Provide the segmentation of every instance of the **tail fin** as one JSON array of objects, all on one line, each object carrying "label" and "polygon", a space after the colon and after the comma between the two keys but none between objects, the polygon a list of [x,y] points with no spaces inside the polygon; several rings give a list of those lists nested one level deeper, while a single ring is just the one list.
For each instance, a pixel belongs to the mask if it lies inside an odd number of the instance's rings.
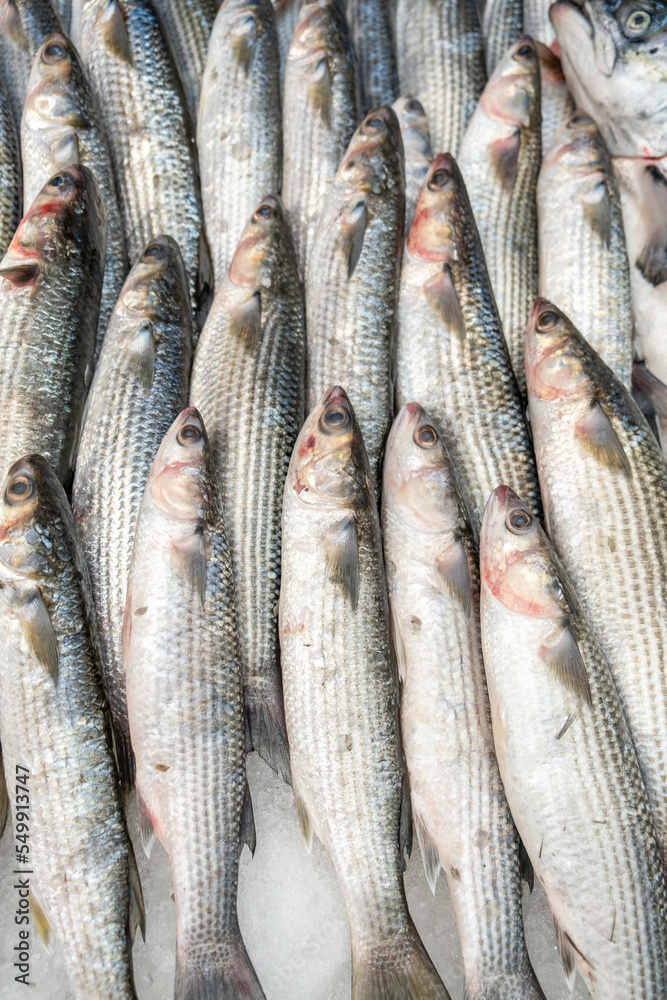
[{"label": "tail fin", "polygon": [[265,996],[239,933],[237,938],[211,948],[208,952],[187,953],[181,954],[177,949],[174,1000],[265,1000]]},{"label": "tail fin", "polygon": [[450,1000],[449,995],[424,947],[415,928],[411,925],[406,939],[388,943],[380,953],[372,951],[359,955],[353,954],[352,1000]]},{"label": "tail fin", "polygon": [[271,768],[289,784],[292,784],[288,741],[285,721],[283,697],[280,680],[277,676],[272,685],[261,689],[245,687],[245,705],[249,748],[256,750]]}]

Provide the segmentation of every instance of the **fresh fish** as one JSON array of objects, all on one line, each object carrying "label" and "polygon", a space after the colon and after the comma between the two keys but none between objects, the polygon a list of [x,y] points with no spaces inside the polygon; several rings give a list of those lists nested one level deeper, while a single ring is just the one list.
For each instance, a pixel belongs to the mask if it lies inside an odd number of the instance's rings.
[{"label": "fresh fish", "polygon": [[296,443],[285,488],[283,515],[282,579],[279,615],[286,713],[298,816],[308,846],[314,831],[331,855],[350,919],[352,954],[352,1000],[447,1000],[448,996],[421,942],[408,912],[403,883],[403,856],[411,834],[409,799],[398,731],[398,681],[388,629],[388,612],[379,526],[370,469],[360,430],[347,396],[339,386],[329,390],[308,417]]},{"label": "fresh fish", "polygon": [[546,153],[550,149],[557,130],[574,114],[575,106],[567,87],[560,60],[552,51],[540,42],[534,40],[540,66],[540,76],[542,131],[542,154]]},{"label": "fresh fish", "polygon": [[50,0],[0,0],[0,77],[7,90],[12,111],[17,135],[20,135],[22,113],[27,90],[31,64],[45,37],[54,32],[62,32],[61,22]]},{"label": "fresh fish", "polygon": [[245,227],[231,266],[215,299],[199,341],[194,363],[190,399],[200,410],[209,431],[212,455],[221,487],[227,529],[231,547],[235,582],[239,657],[245,688],[246,717],[251,746],[286,780],[290,781],[289,756],[285,726],[277,626],[275,612],[280,590],[280,523],[283,487],[294,443],[303,420],[304,400],[305,336],[304,303],[292,237],[280,199],[271,195],[263,199]]},{"label": "fresh fish", "polygon": [[667,7],[662,0],[639,0],[631,2],[615,0],[558,0],[550,7],[550,17],[558,39],[560,55],[570,91],[576,103],[596,121],[611,155],[633,157],[661,157],[667,155]]},{"label": "fresh fish", "polygon": [[667,861],[667,751],[663,742],[667,726],[667,684],[663,651],[667,643],[667,465],[653,436],[626,388],[613,375],[567,318],[550,303],[538,298],[527,329],[526,360],[532,428],[550,538],[561,557],[611,668],[635,747],[653,813],[659,843]]},{"label": "fresh fish", "polygon": [[392,106],[400,126],[403,145],[406,190],[405,231],[407,233],[413,221],[416,205],[423,182],[433,157],[428,121],[422,105],[416,98],[407,96],[398,98]]},{"label": "fresh fish", "polygon": [[66,34],[70,33],[72,0],[52,0],[53,6],[61,22],[63,29]]},{"label": "fresh fish", "polygon": [[0,265],[0,397],[3,403],[0,431],[0,469],[5,469],[19,457],[33,450],[47,459],[63,482],[69,483],[75,459],[80,422],[87,388],[90,380],[105,252],[105,212],[93,176],[85,167],[71,166],[52,177],[24,216]]},{"label": "fresh fish", "polygon": [[271,0],[274,11],[280,63],[280,80],[282,84],[288,52],[304,0]]},{"label": "fresh fish", "polygon": [[398,0],[396,15],[396,41],[400,92],[413,95],[420,100],[427,114],[433,150],[457,156],[464,131],[473,113],[486,81],[483,39],[473,0]]},{"label": "fresh fish", "polygon": [[510,481],[523,491],[536,515],[540,513],[539,491],[532,447],[522,404],[503,333],[472,212],[460,172],[449,153],[437,156],[427,174],[404,250],[398,311],[397,406],[418,399],[443,433],[459,483],[470,511],[474,531],[478,533],[484,507],[491,491],[501,483]]},{"label": "fresh fish", "polygon": [[136,780],[138,811],[143,843],[148,853],[156,835],[168,854],[176,909],[176,998],[224,996],[263,1000],[264,995],[242,941],[235,908],[244,805],[247,800],[247,841],[254,850],[254,829],[244,767],[243,693],[237,654],[231,563],[225,535],[220,497],[203,421],[193,407],[179,414],[158,449],[139,511],[126,608],[124,646],[129,720],[137,767]]},{"label": "fresh fish", "polygon": [[29,80],[21,130],[21,148],[23,163],[24,203],[30,206],[43,186],[56,171],[74,163],[86,165],[95,178],[106,210],[107,220],[107,249],[97,330],[96,353],[97,357],[115,304],[127,272],[125,244],[109,153],[96,102],[74,45],[60,33],[47,36],[36,55]]},{"label": "fresh fish", "polygon": [[523,12],[524,30],[534,41],[538,41],[550,48],[555,38],[555,32],[550,20],[549,13],[550,7],[553,0],[523,0]]},{"label": "fresh fish", "polygon": [[138,510],[154,456],[171,423],[187,403],[192,346],[192,324],[185,269],[177,244],[168,236],[151,241],[127,278],[112,316],[88,396],[74,479],[72,507],[91,576],[105,685],[115,731],[116,750],[125,792],[130,790],[134,779],[134,764],[129,735],[122,654],[122,638],[127,582]]},{"label": "fresh fish", "polygon": [[607,151],[596,125],[584,112],[578,111],[560,129],[542,164],[537,189],[538,212],[540,295],[558,304],[614,373],[629,390],[631,383],[633,326],[629,266],[618,190]]},{"label": "fresh fish", "polygon": [[521,391],[525,394],[525,377],[523,367],[523,350],[525,325],[538,288],[538,259],[536,187],[542,156],[541,143],[540,72],[536,48],[531,39],[524,35],[511,48],[498,66],[486,87],[464,136],[458,162],[466,184],[481,239],[488,270],[514,369]]},{"label": "fresh fish", "polygon": [[308,339],[306,393],[308,409],[312,409],[329,386],[336,382],[345,386],[356,411],[364,437],[375,485],[379,488],[382,450],[393,416],[394,396],[395,318],[405,206],[402,146],[397,118],[389,106],[371,112],[355,132],[337,173],[318,226],[309,259],[306,284],[306,307]]},{"label": "fresh fish", "polygon": [[186,267],[193,310],[198,301],[200,264],[203,283],[207,278],[207,262],[194,146],[177,72],[159,21],[151,0],[85,0],[81,16],[81,56],[92,87],[98,99],[111,157],[130,266],[140,257],[147,243],[160,234],[170,235],[179,244]]},{"label": "fresh fish", "polygon": [[187,104],[193,126],[196,126],[198,111],[201,81],[205,63],[209,39],[214,21],[220,5],[220,0],[154,0],[155,7],[163,24],[165,33],[170,44],[185,94]]},{"label": "fresh fish", "polygon": [[523,34],[524,0],[488,0],[484,8],[482,24],[486,57],[486,70],[488,78],[492,75],[496,66],[504,57],[507,51]]},{"label": "fresh fish", "polygon": [[211,251],[216,292],[221,285],[247,220],[265,194],[281,191],[282,127],[280,105],[279,63],[275,19],[270,0],[224,0],[214,23],[202,84],[197,134],[205,221]]},{"label": "fresh fish", "polygon": [[15,232],[21,217],[21,167],[19,145],[16,129],[7,92],[0,76],[0,252],[3,256]]},{"label": "fresh fish", "polygon": [[282,197],[288,212],[298,253],[300,271],[303,276],[316,227],[338,168],[358,121],[356,78],[353,57],[345,19],[339,0],[305,0],[288,54],[283,89],[283,144]]},{"label": "fresh fish", "polygon": [[364,115],[374,108],[391,104],[399,94],[395,49],[391,19],[390,4],[385,0],[343,0],[354,51],[360,90],[361,111]]},{"label": "fresh fish", "polygon": [[547,538],[523,502],[505,485],[494,490],[485,514],[480,546],[482,639],[496,751],[508,801],[524,845],[545,891],[555,924],[558,945],[570,991],[578,971],[594,1000],[622,997],[634,1000],[660,1000],[667,995],[667,896],[659,850],[639,767],[607,662],[568,579]]},{"label": "fresh fish", "polygon": [[[29,816],[29,838],[22,856],[29,879],[32,916],[44,942],[53,937],[58,943],[74,1000],[136,1000],[130,955],[136,926],[144,930],[143,903],[135,860],[122,816],[95,645],[86,612],[91,600],[89,580],[64,491],[45,459],[32,454],[13,463],[3,483],[0,504],[0,618],[2,622],[0,652],[0,715],[5,771],[15,821]],[[22,786],[29,788],[29,813],[20,813]]]},{"label": "fresh fish", "polygon": [[527,955],[523,929],[519,841],[505,797],[495,755],[480,639],[478,558],[474,533],[445,448],[430,418],[418,404],[407,403],[398,414],[388,438],[383,477],[383,540],[394,641],[401,680],[401,730],[410,782],[412,811],[427,877],[434,893],[439,869],[444,871],[457,922],[464,964],[465,996],[470,1000],[492,997],[502,1000],[544,1000]]}]

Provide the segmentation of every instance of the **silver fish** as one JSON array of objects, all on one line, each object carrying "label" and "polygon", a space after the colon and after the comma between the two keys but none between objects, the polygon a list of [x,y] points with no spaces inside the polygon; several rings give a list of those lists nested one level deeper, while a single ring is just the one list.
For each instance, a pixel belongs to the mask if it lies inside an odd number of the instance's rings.
[{"label": "silver fish", "polygon": [[361,113],[365,115],[374,108],[393,103],[399,92],[395,48],[391,21],[390,4],[383,0],[344,0],[346,17],[349,25],[359,82]]},{"label": "silver fish", "polygon": [[489,0],[485,5],[482,22],[486,59],[486,67],[487,77],[491,76],[496,66],[505,55],[508,49],[524,32],[523,20],[524,16],[524,0]]},{"label": "silver fish", "polygon": [[540,42],[534,40],[540,66],[541,113],[542,123],[542,155],[551,147],[556,132],[571,116],[575,110],[575,106],[567,87],[560,60],[550,49]]},{"label": "silver fish", "polygon": [[397,99],[392,106],[398,120],[403,144],[406,189],[405,230],[407,234],[413,221],[416,205],[423,182],[433,157],[428,121],[422,105],[416,98],[405,96]]},{"label": "silver fish", "polygon": [[21,168],[19,143],[8,95],[0,78],[0,253],[4,255],[20,221],[22,199],[21,186]]},{"label": "silver fish", "polygon": [[193,127],[196,126],[198,112],[201,82],[212,27],[220,5],[220,0],[154,0],[155,7],[164,26],[165,33],[171,46],[184,92]]},{"label": "silver fish", "polygon": [[51,0],[0,0],[0,76],[7,90],[14,119],[17,135],[20,135],[22,113],[29,79],[31,64],[45,37],[54,32],[61,32],[63,28]]}]

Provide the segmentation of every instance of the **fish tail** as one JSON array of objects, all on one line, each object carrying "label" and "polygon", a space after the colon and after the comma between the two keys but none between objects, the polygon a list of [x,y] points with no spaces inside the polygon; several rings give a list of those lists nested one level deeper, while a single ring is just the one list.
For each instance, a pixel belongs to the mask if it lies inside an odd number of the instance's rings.
[{"label": "fish tail", "polygon": [[352,1000],[450,1000],[449,995],[436,970],[415,928],[411,925],[407,938],[389,946],[385,945],[380,953],[372,951],[353,956]]},{"label": "fish tail", "polygon": [[265,1000],[265,995],[239,933],[237,937],[208,952],[194,954],[190,951],[180,953],[177,949],[174,1000]]},{"label": "fish tail", "polygon": [[277,678],[270,688],[257,689],[245,687],[245,704],[248,740],[248,748],[257,751],[269,766],[288,784],[292,785],[289,749],[285,719],[283,698],[280,680]]}]

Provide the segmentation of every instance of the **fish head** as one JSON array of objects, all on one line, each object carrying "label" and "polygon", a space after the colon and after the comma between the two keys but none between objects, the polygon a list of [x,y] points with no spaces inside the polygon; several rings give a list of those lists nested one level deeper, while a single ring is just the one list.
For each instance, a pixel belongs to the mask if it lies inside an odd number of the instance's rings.
[{"label": "fish head", "polygon": [[[237,67],[247,76],[251,69],[258,44],[267,23],[267,10],[270,5],[264,0],[224,0],[218,15],[226,42],[230,48]],[[273,23],[272,17],[268,23]]]},{"label": "fish head", "polygon": [[513,44],[495,69],[480,98],[480,107],[488,117],[522,130],[535,128],[540,119],[540,66],[537,49],[533,40],[529,36],[523,35]]},{"label": "fish head", "polygon": [[172,521],[181,522],[184,526],[205,524],[210,501],[215,499],[215,491],[211,490],[210,475],[211,465],[209,444],[203,420],[199,411],[194,407],[188,407],[180,413],[167,432],[159,448],[152,466],[147,486],[155,507]]},{"label": "fish head", "polygon": [[463,180],[454,158],[447,152],[436,156],[429,168],[421,188],[415,211],[415,215],[407,239],[407,250],[412,256],[421,260],[446,262],[457,258],[457,228],[463,221],[462,201],[466,196]]},{"label": "fish head", "polygon": [[133,266],[123,286],[117,308],[122,308],[125,313],[133,317],[140,317],[152,322],[165,322],[172,319],[174,310],[173,301],[181,302],[182,298],[186,297],[185,309],[189,310],[186,273],[180,248],[175,240],[167,235],[160,235],[151,240],[145,247],[141,256]]},{"label": "fish head", "polygon": [[564,166],[576,170],[598,170],[602,165],[607,166],[609,162],[607,151],[596,124],[588,114],[578,108],[556,131],[552,145],[544,157],[544,163],[560,162]]},{"label": "fish head", "polygon": [[594,121],[584,111],[578,110],[556,131],[552,145],[545,155],[542,166],[541,184],[550,184],[553,176],[559,174],[559,184],[570,181],[576,184],[577,198],[582,201],[585,216],[604,244],[608,245],[611,234],[611,210],[608,187],[612,174],[611,162],[605,145]]},{"label": "fish head", "polygon": [[68,526],[67,503],[63,489],[50,465],[42,456],[33,454],[23,457],[12,465],[3,483],[0,498],[0,582],[43,578],[57,573],[60,565],[70,557],[69,547],[64,541]]},{"label": "fish head", "polygon": [[354,133],[337,173],[337,182],[350,191],[365,194],[380,194],[396,177],[397,164],[403,169],[399,159],[402,155],[402,143],[398,121],[392,107],[384,106],[369,112]]},{"label": "fish head", "polygon": [[284,249],[284,243],[281,238],[286,226],[284,208],[281,200],[277,195],[269,194],[262,199],[244,228],[229,268],[229,279],[234,285],[258,288],[269,288],[272,283],[272,275],[280,254]]},{"label": "fish head", "polygon": [[341,41],[337,32],[331,31],[331,18],[332,10],[339,7],[338,0],[307,0],[302,5],[290,45],[288,56],[289,62],[301,64],[304,72],[316,74],[323,71],[322,60],[326,60],[333,47],[339,45]]},{"label": "fish head", "polygon": [[583,347],[581,336],[564,314],[551,303],[539,297],[535,302],[526,328],[525,349],[525,362],[528,391],[533,398],[544,400],[566,399],[578,402],[591,395],[590,378],[586,370],[586,353]]},{"label": "fish head", "polygon": [[300,501],[308,505],[331,508],[362,509],[368,505],[372,490],[370,471],[361,433],[349,397],[339,385],[328,390],[308,416],[296,442],[289,471],[289,484]]},{"label": "fish head", "polygon": [[[56,32],[48,36],[41,45],[33,62],[29,80],[24,112],[25,119],[31,128],[51,128],[55,123],[69,126],[73,129],[85,129],[91,126],[84,103],[89,93],[81,63],[73,45],[63,34]],[[64,166],[73,161],[71,157]]]}]

